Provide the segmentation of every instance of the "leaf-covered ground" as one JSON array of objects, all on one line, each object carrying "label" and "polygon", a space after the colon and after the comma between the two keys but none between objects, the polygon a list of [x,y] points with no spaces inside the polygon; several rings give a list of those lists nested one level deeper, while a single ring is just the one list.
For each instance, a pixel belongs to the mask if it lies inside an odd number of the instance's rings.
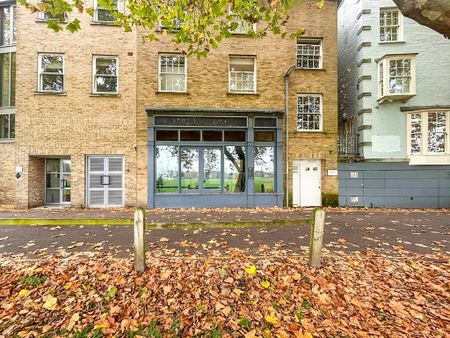
[{"label": "leaf-covered ground", "polygon": [[400,252],[393,258],[370,251],[364,254],[334,253],[325,257],[323,269],[308,268],[306,256],[280,255],[267,254],[263,257],[247,257],[240,250],[230,249],[227,255],[216,257],[168,257],[163,254],[147,258],[147,272],[140,274],[134,272],[132,259],[119,259],[103,254],[72,254],[68,257],[50,256],[36,260],[17,260],[12,256],[0,257],[0,337],[279,337],[449,337],[450,313],[449,274],[449,256],[440,252],[430,256]]}]

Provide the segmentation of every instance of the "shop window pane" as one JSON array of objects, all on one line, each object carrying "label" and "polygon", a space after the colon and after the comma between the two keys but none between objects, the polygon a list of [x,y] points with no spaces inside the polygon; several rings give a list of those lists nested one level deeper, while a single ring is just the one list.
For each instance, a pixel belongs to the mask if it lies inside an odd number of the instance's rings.
[{"label": "shop window pane", "polygon": [[182,148],[180,152],[181,168],[181,189],[186,192],[199,190],[199,150],[195,148]]},{"label": "shop window pane", "polygon": [[257,193],[273,193],[274,191],[274,147],[261,147],[257,146],[254,150],[254,191]]},{"label": "shop window pane", "polygon": [[273,131],[255,131],[254,136],[254,141],[257,142],[274,142],[275,140],[275,132]]},{"label": "shop window pane", "polygon": [[176,130],[156,130],[156,141],[178,141],[178,131]]},{"label": "shop window pane", "polygon": [[178,193],[178,176],[179,178],[178,169],[178,146],[156,146],[156,193]]},{"label": "shop window pane", "polygon": [[246,160],[246,154],[244,146],[226,146],[224,149],[224,192],[229,193],[236,193],[245,192],[246,178],[245,172]]},{"label": "shop window pane", "polygon": [[203,141],[217,141],[221,142],[222,140],[222,131],[203,131]]},{"label": "shop window pane", "polygon": [[221,149],[204,149],[203,152],[204,160],[203,167],[204,175],[204,179],[203,188],[206,190],[221,190],[222,186],[221,177],[222,173],[221,162]]},{"label": "shop window pane", "polygon": [[200,131],[198,130],[181,130],[180,133],[180,140],[183,141],[200,141]]},{"label": "shop window pane", "polygon": [[224,140],[227,142],[245,142],[246,140],[246,132],[244,131],[224,131]]}]

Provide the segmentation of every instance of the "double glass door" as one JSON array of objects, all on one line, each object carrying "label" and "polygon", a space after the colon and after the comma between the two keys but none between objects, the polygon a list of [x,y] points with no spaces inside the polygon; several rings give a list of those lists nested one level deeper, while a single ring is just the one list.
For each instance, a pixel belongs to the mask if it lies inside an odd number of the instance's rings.
[{"label": "double glass door", "polygon": [[222,191],[223,183],[222,172],[223,164],[221,148],[207,147],[181,147],[180,152],[180,164],[181,192],[218,192]]},{"label": "double glass door", "polygon": [[71,160],[67,159],[46,159],[45,168],[46,166],[46,204],[70,204],[71,200]]}]

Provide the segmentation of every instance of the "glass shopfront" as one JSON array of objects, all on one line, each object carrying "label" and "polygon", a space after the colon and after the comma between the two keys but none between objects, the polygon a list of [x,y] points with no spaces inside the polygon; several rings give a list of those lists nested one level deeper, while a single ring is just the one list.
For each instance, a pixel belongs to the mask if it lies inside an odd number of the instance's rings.
[{"label": "glass shopfront", "polygon": [[149,131],[149,207],[186,207],[267,206],[282,205],[282,185],[281,165],[282,161],[281,118],[276,116],[271,117],[247,116],[218,117],[210,116],[175,116],[169,115],[156,115],[150,116]]}]

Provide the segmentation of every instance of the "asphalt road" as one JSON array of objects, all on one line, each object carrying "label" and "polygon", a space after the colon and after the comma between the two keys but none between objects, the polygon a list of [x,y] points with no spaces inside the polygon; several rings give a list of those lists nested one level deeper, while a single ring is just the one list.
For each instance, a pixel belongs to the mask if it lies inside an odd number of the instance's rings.
[{"label": "asphalt road", "polygon": [[[404,249],[412,252],[428,254],[439,253],[450,254],[450,212],[421,212],[356,211],[352,212],[333,212],[327,213],[325,229],[325,248],[329,250],[360,251],[370,249],[386,251]],[[237,248],[248,254],[262,255],[266,252],[297,253],[309,243],[309,226],[296,224],[292,219],[292,224],[261,227],[233,228],[154,229],[146,231],[146,247],[149,252],[156,255],[162,254],[174,256],[196,255],[201,256],[227,253],[231,248]],[[108,252],[119,257],[131,256],[132,250],[133,230],[131,226],[123,225],[85,225],[83,226],[0,226],[0,253],[5,255],[20,254],[30,257],[36,257],[50,253],[59,253],[63,255],[72,252],[97,251]]]}]

